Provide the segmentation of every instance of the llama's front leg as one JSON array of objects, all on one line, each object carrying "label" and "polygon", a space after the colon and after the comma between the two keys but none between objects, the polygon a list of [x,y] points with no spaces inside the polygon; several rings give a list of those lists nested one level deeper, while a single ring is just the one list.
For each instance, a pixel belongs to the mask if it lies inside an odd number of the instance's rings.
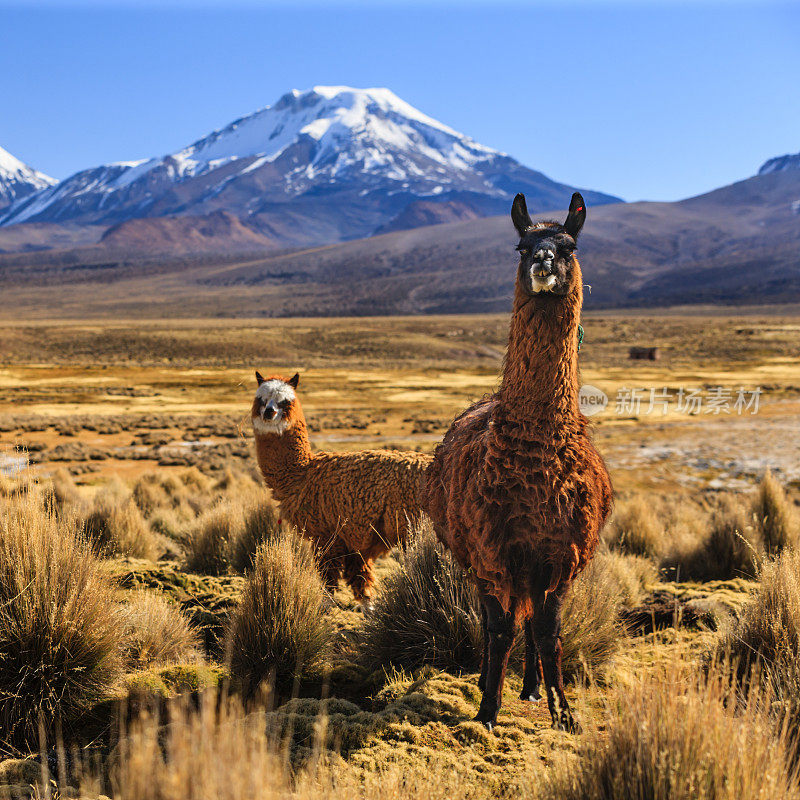
[{"label": "llama's front leg", "polygon": [[504,612],[500,602],[492,595],[483,595],[482,602],[486,613],[488,640],[488,659],[485,686],[479,710],[474,720],[481,722],[490,730],[496,723],[498,712],[501,706],[502,693],[508,661],[514,638],[515,606],[513,601],[508,613]]},{"label": "llama's front leg", "polygon": [[541,664],[538,649],[536,645],[533,628],[533,618],[528,618],[524,623],[525,647],[525,662],[523,684],[519,699],[535,702],[541,699],[541,695],[539,689],[541,677]]},{"label": "llama's front leg", "polygon": [[577,732],[579,728],[574,720],[564,693],[562,670],[561,613],[563,590],[547,594],[535,604],[533,624],[534,640],[540,656],[544,681],[546,687],[548,704],[555,729]]}]

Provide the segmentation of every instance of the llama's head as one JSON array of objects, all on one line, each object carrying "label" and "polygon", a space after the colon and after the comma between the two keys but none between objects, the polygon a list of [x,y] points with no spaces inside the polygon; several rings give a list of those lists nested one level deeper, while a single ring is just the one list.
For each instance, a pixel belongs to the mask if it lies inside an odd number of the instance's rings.
[{"label": "llama's head", "polygon": [[520,254],[518,278],[523,288],[529,295],[554,296],[566,296],[580,281],[580,268],[574,255],[577,239],[586,217],[585,202],[577,191],[572,197],[568,215],[563,225],[554,221],[533,222],[527,210],[524,194],[517,194],[512,205],[511,217],[520,239],[517,249]]},{"label": "llama's head", "polygon": [[258,385],[252,408],[252,422],[255,433],[281,435],[291,428],[303,415],[295,391],[299,382],[299,373],[287,381],[278,376],[263,377],[257,370],[255,374]]}]

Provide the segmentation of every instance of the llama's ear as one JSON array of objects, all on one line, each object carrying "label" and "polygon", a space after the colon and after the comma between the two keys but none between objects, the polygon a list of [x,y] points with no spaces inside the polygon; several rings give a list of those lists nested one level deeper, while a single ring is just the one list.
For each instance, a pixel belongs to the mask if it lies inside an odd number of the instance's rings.
[{"label": "llama's ear", "polygon": [[520,237],[524,236],[527,231],[533,224],[527,209],[525,198],[523,194],[519,193],[515,197],[512,205],[511,214],[512,221]]},{"label": "llama's ear", "polygon": [[565,231],[576,240],[584,224],[586,217],[586,210],[585,203],[580,193],[576,192],[572,196],[568,215],[565,221],[564,226]]},{"label": "llama's ear", "polygon": [[264,378],[260,373],[259,371],[256,371],[255,374],[258,386],[259,386],[264,383],[265,379]]},{"label": "llama's ear", "polygon": [[293,377],[287,382],[292,388],[296,389],[299,383],[299,373],[295,373]]}]

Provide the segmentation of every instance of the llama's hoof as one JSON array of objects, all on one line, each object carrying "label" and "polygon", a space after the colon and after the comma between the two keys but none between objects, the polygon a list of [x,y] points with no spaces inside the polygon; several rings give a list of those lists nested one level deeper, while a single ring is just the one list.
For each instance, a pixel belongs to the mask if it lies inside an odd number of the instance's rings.
[{"label": "llama's hoof", "polygon": [[575,734],[581,734],[581,727],[577,721],[573,718],[571,714],[561,714],[553,719],[553,729]]},{"label": "llama's hoof", "polygon": [[473,721],[479,722],[483,724],[487,731],[491,732],[496,724],[497,712],[493,714],[482,710],[479,710]]},{"label": "llama's hoof", "polygon": [[531,691],[527,691],[523,688],[522,692],[520,694],[520,699],[524,701],[535,703],[541,699],[541,695],[538,689]]}]

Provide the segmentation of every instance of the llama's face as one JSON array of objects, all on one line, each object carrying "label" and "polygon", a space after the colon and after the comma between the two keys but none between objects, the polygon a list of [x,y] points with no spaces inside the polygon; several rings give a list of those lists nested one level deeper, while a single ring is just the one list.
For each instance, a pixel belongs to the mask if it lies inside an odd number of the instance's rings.
[{"label": "llama's face", "polygon": [[512,219],[520,236],[520,240],[517,249],[520,254],[518,278],[523,289],[530,295],[546,295],[566,296],[573,286],[578,272],[574,255],[577,237],[585,218],[585,208],[581,196],[577,193],[573,196],[568,217],[564,224],[550,221],[533,223],[528,214],[523,195],[517,195],[512,208]]},{"label": "llama's face", "polygon": [[252,408],[252,422],[255,433],[282,435],[291,427],[295,420],[298,403],[295,392],[300,376],[296,374],[288,382],[276,376],[265,379],[257,371],[256,375],[258,386]]}]

